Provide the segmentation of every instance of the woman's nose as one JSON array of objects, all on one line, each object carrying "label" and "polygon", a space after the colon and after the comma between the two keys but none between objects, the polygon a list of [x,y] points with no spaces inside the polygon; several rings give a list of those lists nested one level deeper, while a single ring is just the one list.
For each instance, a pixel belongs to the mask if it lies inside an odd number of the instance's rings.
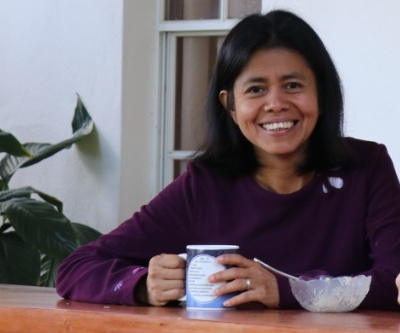
[{"label": "woman's nose", "polygon": [[280,112],[284,111],[288,109],[288,102],[286,97],[284,93],[278,89],[270,89],[268,93],[266,94],[265,103],[263,107],[264,110],[268,112]]}]

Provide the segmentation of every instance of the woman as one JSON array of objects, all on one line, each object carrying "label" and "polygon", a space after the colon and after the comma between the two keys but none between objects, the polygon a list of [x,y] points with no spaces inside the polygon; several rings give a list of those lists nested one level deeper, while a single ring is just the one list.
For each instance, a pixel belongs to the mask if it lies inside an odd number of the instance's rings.
[{"label": "woman", "polygon": [[226,282],[216,290],[216,294],[240,292],[225,304],[228,308],[256,301],[268,308],[299,308],[286,279],[273,275],[251,259],[257,257],[284,271],[296,275],[323,273],[334,276],[363,274],[373,276],[370,291],[359,307],[377,309],[397,309],[395,277],[400,268],[400,186],[391,160],[384,145],[342,137],[343,104],[340,81],[333,63],[321,40],[308,24],[292,13],[278,10],[264,15],[252,15],[245,18],[232,29],[222,45],[210,87],[207,104],[209,131],[205,144],[198,152],[186,171],[139,211],[113,231],[91,244],[81,247],[62,263],[58,272],[57,289],[61,296],[75,300],[106,303],[165,305],[184,296],[185,262],[175,254],[184,252],[187,244],[240,244],[240,254],[225,255],[218,258],[221,264],[235,266],[209,277],[210,282]]}]

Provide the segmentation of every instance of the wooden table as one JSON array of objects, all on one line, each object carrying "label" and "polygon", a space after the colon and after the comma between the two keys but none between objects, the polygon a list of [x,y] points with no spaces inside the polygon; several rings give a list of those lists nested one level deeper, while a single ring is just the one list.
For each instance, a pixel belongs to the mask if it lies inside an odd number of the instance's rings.
[{"label": "wooden table", "polygon": [[47,288],[5,285],[0,285],[0,332],[47,333],[65,332],[74,333],[82,332],[87,333],[94,332],[98,333],[145,332],[156,333],[160,332],[187,333],[207,332],[211,333],[262,332],[305,332],[309,333],[318,332],[338,333],[349,332],[400,332],[400,312],[390,312],[356,311],[348,313],[313,313],[302,310],[295,311],[281,310],[192,311],[177,307],[173,308],[141,307],[93,304],[69,301],[60,298],[52,288]]}]

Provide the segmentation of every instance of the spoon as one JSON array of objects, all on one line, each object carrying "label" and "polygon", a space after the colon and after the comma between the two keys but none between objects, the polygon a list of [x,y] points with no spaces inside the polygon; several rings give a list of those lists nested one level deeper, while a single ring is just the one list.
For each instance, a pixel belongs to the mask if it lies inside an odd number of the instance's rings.
[{"label": "spoon", "polygon": [[299,278],[281,271],[269,265],[262,261],[257,258],[252,259],[256,262],[260,263],[263,266],[269,270],[277,274],[293,280],[299,280]]}]

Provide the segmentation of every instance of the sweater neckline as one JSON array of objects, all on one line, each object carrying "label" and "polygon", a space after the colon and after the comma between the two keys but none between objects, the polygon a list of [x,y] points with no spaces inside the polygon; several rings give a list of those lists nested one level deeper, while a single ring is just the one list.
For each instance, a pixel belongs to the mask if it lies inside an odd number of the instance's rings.
[{"label": "sweater neckline", "polygon": [[321,175],[317,173],[308,183],[298,190],[291,193],[286,194],[282,194],[271,191],[258,184],[256,180],[254,179],[253,175],[247,175],[247,179],[250,186],[263,195],[273,198],[281,199],[285,199],[285,198],[289,199],[301,196],[314,190],[318,184],[321,184]]}]

